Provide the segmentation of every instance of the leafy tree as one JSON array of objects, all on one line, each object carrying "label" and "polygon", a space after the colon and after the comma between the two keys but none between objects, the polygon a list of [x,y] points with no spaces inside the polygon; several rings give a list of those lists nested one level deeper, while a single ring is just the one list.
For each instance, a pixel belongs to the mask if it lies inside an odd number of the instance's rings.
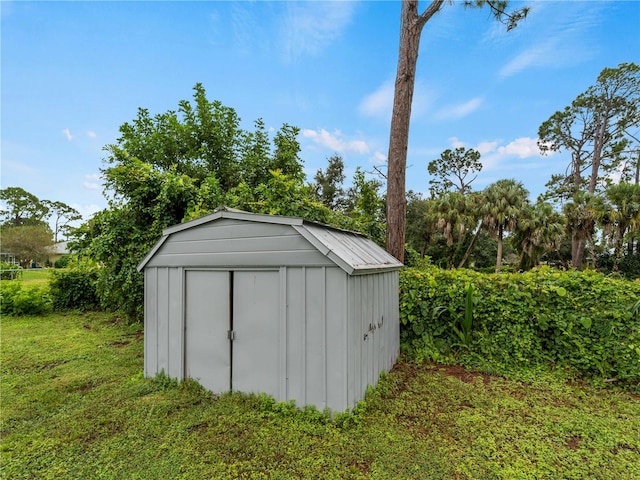
[{"label": "leafy tree", "polygon": [[384,245],[385,219],[385,205],[384,201],[380,196],[379,191],[382,185],[381,182],[375,179],[366,179],[365,174],[360,167],[357,167],[353,179],[353,185],[349,190],[347,195],[348,199],[348,213],[350,218],[355,222],[354,229],[366,234],[374,241],[381,245]]},{"label": "leafy tree", "polygon": [[58,238],[60,233],[68,235],[70,228],[69,224],[72,222],[81,220],[83,218],[77,210],[62,202],[56,201],[43,200],[42,203],[49,209],[49,216],[54,217],[54,242],[58,243]]},{"label": "leafy tree", "polygon": [[344,171],[344,162],[340,155],[335,154],[327,159],[328,163],[327,167],[324,171],[319,168],[314,177],[315,182],[314,187],[314,191],[316,198],[329,208],[333,210],[342,210],[345,206],[345,193],[342,186],[345,178]]},{"label": "leafy tree", "polygon": [[617,271],[623,255],[623,244],[626,240],[628,246],[627,255],[633,255],[633,238],[639,237],[640,231],[640,185],[625,183],[608,186],[605,192],[606,202],[600,216],[599,221],[605,233],[609,239],[609,243],[614,247],[614,256],[613,271]]},{"label": "leafy tree", "polygon": [[[480,153],[473,149],[466,149],[462,146],[454,150],[448,149],[441,154],[440,158],[430,161],[428,165],[428,172],[433,178],[429,180],[431,197],[435,197],[449,191],[454,190],[464,194],[471,190],[471,184],[477,176],[476,173],[481,171],[482,167],[480,160]],[[473,178],[467,178],[473,174]]]},{"label": "leafy tree", "polygon": [[453,258],[454,256],[454,243],[462,243],[464,234],[472,220],[469,214],[469,197],[459,192],[448,192],[440,197],[435,204],[435,211],[433,214],[437,220],[437,226],[440,228],[445,239],[449,250],[448,255],[448,260],[449,268],[454,268]]},{"label": "leafy tree", "polygon": [[406,235],[407,245],[419,253],[420,258],[424,258],[428,247],[437,232],[436,222],[434,212],[436,201],[432,200],[423,199],[421,194],[411,191],[407,191],[407,221],[406,226],[407,230]]},{"label": "leafy tree", "polygon": [[546,253],[558,250],[564,237],[566,223],[566,219],[554,209],[550,203],[540,201],[532,206],[525,205],[518,219],[512,238],[512,244],[521,251],[518,263],[518,269],[532,268],[538,265],[541,257]]},{"label": "leafy tree", "polygon": [[[603,208],[602,199],[596,195],[581,191],[575,193],[570,201],[564,205],[563,212],[567,220],[567,231],[571,238],[571,266],[578,268],[582,267],[585,256],[585,250],[588,243],[594,249],[593,236],[595,232],[596,223],[601,214]],[[595,259],[594,251],[591,257]]]},{"label": "leafy tree", "polygon": [[552,182],[560,184],[555,193],[557,197],[569,197],[578,190],[585,190],[592,195],[599,184],[603,184],[600,174],[602,169],[606,172],[619,165],[622,153],[631,141],[627,133],[629,129],[640,127],[640,66],[633,63],[624,63],[615,68],[606,68],[599,74],[596,84],[590,87],[563,110],[555,113],[539,127],[539,147],[543,153],[565,150],[571,154],[570,164],[565,175],[556,176]]},{"label": "leafy tree", "polygon": [[365,180],[356,185],[355,207],[359,214],[350,215],[338,214],[315,199],[312,186],[305,184],[302,161],[299,156],[298,129],[286,124],[270,139],[261,119],[255,122],[255,131],[240,130],[238,117],[233,109],[206,99],[204,88],[199,84],[194,89],[194,102],[180,101],[178,112],[170,111],[152,117],[146,109],[139,109],[137,118],[120,126],[121,137],[113,144],[104,147],[107,154],[102,172],[109,201],[109,209],[100,212],[79,230],[75,247],[101,264],[97,289],[103,306],[120,310],[132,319],[140,319],[143,312],[143,279],[135,268],[160,236],[163,229],[175,224],[204,215],[221,205],[262,213],[301,216],[311,220],[365,232],[378,237],[384,223],[377,214],[380,209],[376,186]]},{"label": "leafy tree", "polygon": [[39,224],[32,224],[12,226],[5,226],[0,229],[0,241],[3,251],[10,252],[23,267],[27,267],[32,261],[39,262],[44,262],[48,258],[52,244],[53,234],[49,226],[43,222]]},{"label": "leafy tree", "polygon": [[[400,40],[398,61],[395,86],[389,145],[387,183],[387,232],[386,239],[387,251],[403,262],[405,242],[406,210],[406,161],[412,102],[420,40],[423,27],[445,4],[445,0],[432,0],[423,12],[419,13],[418,0],[403,0],[401,8]],[[513,28],[528,14],[528,7],[507,13],[508,2],[504,0],[468,0],[463,3],[468,7],[479,7],[488,6],[494,17],[507,25],[507,31]]]},{"label": "leafy tree", "polygon": [[48,206],[34,195],[26,191],[20,187],[8,187],[0,191],[0,201],[2,201],[5,207],[0,212],[5,225],[19,226],[24,225],[40,225],[44,223],[49,214],[49,210]]},{"label": "leafy tree", "polygon": [[[539,147],[543,153],[563,150],[570,153],[571,159],[565,173],[560,175],[554,175],[548,185],[547,198],[571,199],[576,207],[580,204],[580,198],[573,198],[581,191],[592,195],[609,182],[607,176],[629,158],[626,152],[634,137],[628,131],[640,127],[640,66],[633,63],[624,63],[615,68],[605,68],[598,77],[596,84],[590,87],[563,110],[555,113],[539,127]],[[583,264],[585,245],[593,229],[590,222],[578,222],[573,223],[572,246],[572,265],[578,269]],[[587,230],[578,233],[575,229],[583,225]],[[583,217],[573,210],[574,218]]]},{"label": "leafy tree", "polygon": [[499,273],[501,269],[503,248],[503,241],[505,233],[515,230],[517,223],[519,217],[528,203],[528,192],[521,183],[511,179],[499,180],[486,188],[484,192],[483,221],[484,226],[488,229],[489,233],[498,240],[498,248],[496,262],[496,273]]}]

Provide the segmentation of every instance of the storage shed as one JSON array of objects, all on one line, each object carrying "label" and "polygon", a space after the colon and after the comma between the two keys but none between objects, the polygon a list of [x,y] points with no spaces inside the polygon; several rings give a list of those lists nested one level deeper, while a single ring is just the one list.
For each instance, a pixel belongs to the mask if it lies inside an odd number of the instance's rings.
[{"label": "storage shed", "polygon": [[278,401],[295,401],[298,406],[309,405],[339,411],[351,408],[364,397],[367,386],[376,384],[381,372],[391,370],[399,354],[398,270],[403,265],[365,236],[292,217],[264,215],[223,208],[207,216],[168,228],[137,269],[144,273],[145,292],[144,347],[144,375],[152,376],[162,371],[175,379],[193,378],[214,394],[232,390],[270,394]]}]

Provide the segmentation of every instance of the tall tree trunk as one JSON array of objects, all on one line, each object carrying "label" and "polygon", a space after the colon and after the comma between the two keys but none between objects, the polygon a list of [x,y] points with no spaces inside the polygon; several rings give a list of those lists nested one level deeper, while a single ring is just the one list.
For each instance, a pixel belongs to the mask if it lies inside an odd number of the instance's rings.
[{"label": "tall tree trunk", "polygon": [[598,178],[599,170],[602,160],[602,154],[605,142],[605,137],[607,134],[608,126],[608,122],[607,120],[610,113],[607,108],[603,114],[602,113],[601,119],[598,124],[594,138],[594,142],[592,162],[592,169],[588,188],[588,192],[592,194],[595,192]]},{"label": "tall tree trunk", "polygon": [[498,236],[497,258],[496,261],[496,273],[500,273],[501,269],[502,256],[503,250],[503,231],[502,227],[499,227]]},{"label": "tall tree trunk", "polygon": [[403,0],[401,11],[400,42],[389,143],[387,183],[387,226],[386,245],[387,251],[399,260],[404,262],[404,253],[406,218],[406,162],[411,111],[419,46],[422,29],[426,23],[443,5],[444,0],[434,0],[422,15],[418,15],[418,0]]},{"label": "tall tree trunk", "polygon": [[580,269],[582,266],[584,260],[585,244],[586,242],[584,238],[580,238],[580,236],[576,231],[572,235],[572,258],[571,262],[573,268]]},{"label": "tall tree trunk", "polygon": [[457,268],[463,268],[463,267],[467,260],[472,250],[475,243],[478,238],[481,231],[482,230],[483,222],[481,222],[470,243],[464,255]]}]

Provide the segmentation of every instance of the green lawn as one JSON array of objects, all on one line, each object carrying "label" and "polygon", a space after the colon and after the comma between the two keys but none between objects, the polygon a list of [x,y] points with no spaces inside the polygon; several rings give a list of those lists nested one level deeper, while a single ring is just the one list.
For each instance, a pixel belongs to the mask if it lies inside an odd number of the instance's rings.
[{"label": "green lawn", "polygon": [[48,284],[50,276],[50,269],[24,269],[21,273],[21,280],[24,285],[36,285],[43,286]]},{"label": "green lawn", "polygon": [[1,477],[9,479],[161,479],[248,478],[498,479],[640,479],[640,399],[630,394],[567,384],[546,374],[524,383],[470,373],[455,368],[400,365],[380,382],[352,417],[333,422],[314,411],[301,412],[263,397],[237,394],[209,395],[191,381],[180,385],[163,378],[152,380],[141,377],[143,346],[140,326],[128,326],[107,314],[54,315],[38,318],[1,318]]}]

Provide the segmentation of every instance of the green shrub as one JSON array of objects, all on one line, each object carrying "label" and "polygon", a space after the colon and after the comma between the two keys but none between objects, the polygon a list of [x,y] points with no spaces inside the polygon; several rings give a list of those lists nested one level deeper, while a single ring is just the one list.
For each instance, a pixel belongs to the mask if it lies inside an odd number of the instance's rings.
[{"label": "green shrub", "polygon": [[0,280],[12,280],[21,278],[22,274],[22,268],[18,265],[12,263],[4,262],[0,262]]},{"label": "green shrub", "polygon": [[[640,283],[611,278],[594,272],[562,271],[545,268],[523,273],[488,275],[466,270],[443,270],[433,267],[425,269],[406,269],[401,272],[400,287],[401,344],[404,352],[414,359],[464,364],[502,372],[518,368],[544,365],[563,368],[579,376],[636,388],[640,382],[640,319],[633,309],[640,296]],[[460,316],[471,308],[473,315],[471,330],[461,349]],[[469,305],[468,284],[473,286],[473,306]]]},{"label": "green shrub", "polygon": [[20,316],[21,315],[39,315],[47,313],[51,311],[51,300],[47,287],[35,286],[24,287],[21,282],[9,282],[3,281],[0,285],[0,315]]},{"label": "green shrub", "polygon": [[63,255],[53,264],[54,268],[58,269],[63,268],[67,268],[72,260],[72,255],[71,255],[65,254],[67,255]]},{"label": "green shrub", "polygon": [[59,270],[53,270],[50,285],[53,305],[53,309],[57,311],[74,309],[84,311],[97,309],[99,306],[99,302],[96,289],[98,278],[98,269],[94,266],[83,264],[77,264],[67,269]]}]

